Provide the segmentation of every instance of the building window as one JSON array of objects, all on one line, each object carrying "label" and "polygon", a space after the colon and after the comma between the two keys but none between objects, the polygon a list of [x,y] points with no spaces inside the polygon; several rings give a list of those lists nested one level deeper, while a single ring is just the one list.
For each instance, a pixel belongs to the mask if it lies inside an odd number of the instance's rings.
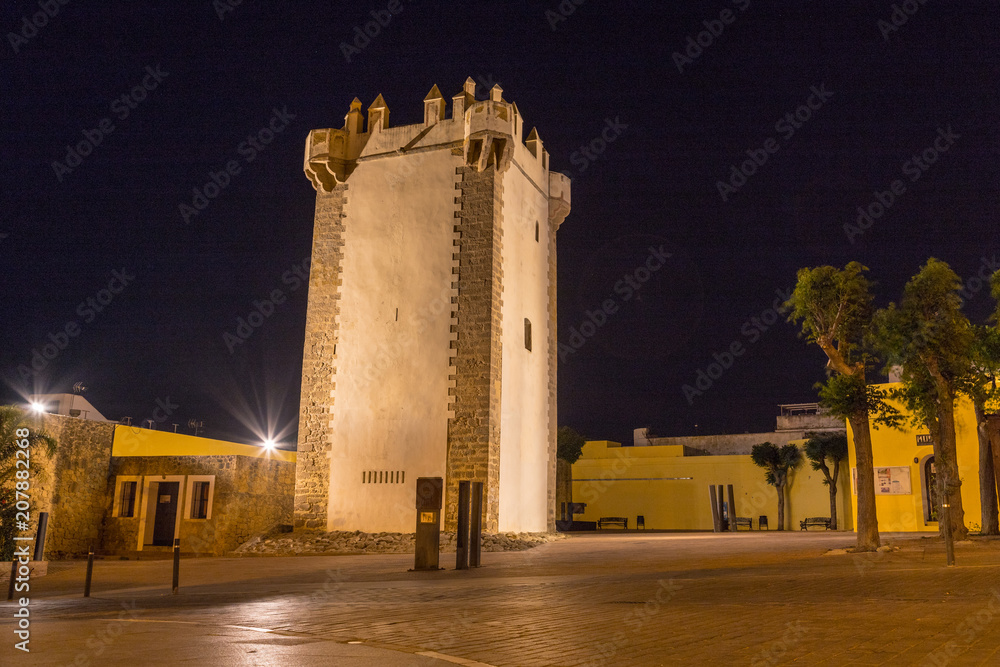
[{"label": "building window", "polygon": [[215,475],[197,475],[187,477],[186,487],[185,508],[182,516],[191,520],[206,520],[212,518],[214,497]]},{"label": "building window", "polygon": [[116,510],[116,516],[121,517],[135,517],[135,504],[138,485],[138,481],[122,481],[119,485],[118,498]]},{"label": "building window", "polygon": [[206,519],[208,515],[208,504],[210,496],[210,482],[194,482],[193,487],[191,519]]},{"label": "building window", "polygon": [[525,318],[524,321],[524,343],[525,347],[528,351],[532,351],[532,342],[531,323],[529,319]]}]

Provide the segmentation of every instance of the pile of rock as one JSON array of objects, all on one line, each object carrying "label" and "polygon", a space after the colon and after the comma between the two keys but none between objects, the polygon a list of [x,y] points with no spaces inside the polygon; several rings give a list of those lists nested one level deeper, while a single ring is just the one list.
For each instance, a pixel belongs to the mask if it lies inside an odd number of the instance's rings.
[{"label": "pile of rock", "polygon": [[[248,541],[235,550],[234,555],[273,555],[328,554],[396,553],[414,553],[414,533],[367,533],[359,531],[341,531],[325,532],[303,531],[292,533],[271,532]],[[483,535],[482,552],[518,551],[525,550],[545,543],[566,538],[560,533],[499,533]],[[441,552],[455,552],[456,533],[441,532]]]}]

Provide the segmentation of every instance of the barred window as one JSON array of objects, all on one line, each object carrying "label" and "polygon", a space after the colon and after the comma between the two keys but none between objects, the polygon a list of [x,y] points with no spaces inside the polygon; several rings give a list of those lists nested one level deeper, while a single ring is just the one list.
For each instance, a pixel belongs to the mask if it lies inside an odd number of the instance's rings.
[{"label": "barred window", "polygon": [[208,518],[208,510],[211,487],[211,483],[207,481],[193,482],[193,490],[191,508],[191,519],[204,519]]},{"label": "barred window", "polygon": [[125,481],[120,483],[119,501],[117,511],[117,516],[122,517],[135,517],[135,504],[138,482],[136,481]]}]

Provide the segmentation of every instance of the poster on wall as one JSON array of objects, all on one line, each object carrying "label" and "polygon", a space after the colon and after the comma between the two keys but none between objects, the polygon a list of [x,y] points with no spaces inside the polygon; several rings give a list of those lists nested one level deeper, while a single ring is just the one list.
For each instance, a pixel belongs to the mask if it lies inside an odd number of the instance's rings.
[{"label": "poster on wall", "polygon": [[[875,495],[911,495],[910,467],[906,466],[897,466],[895,467],[876,467],[874,472],[875,480]],[[852,467],[852,493],[857,496],[857,469]]]}]

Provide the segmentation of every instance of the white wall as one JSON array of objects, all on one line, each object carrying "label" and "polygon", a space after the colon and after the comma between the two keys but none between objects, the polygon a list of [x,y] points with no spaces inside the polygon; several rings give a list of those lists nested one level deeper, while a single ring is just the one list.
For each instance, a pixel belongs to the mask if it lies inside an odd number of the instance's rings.
[{"label": "white wall", "polygon": [[[332,420],[332,447],[328,530],[364,527],[368,531],[414,531],[414,486],[418,476],[445,476],[448,406],[450,305],[454,227],[456,167],[462,163],[446,149],[360,161],[350,179],[345,212],[345,255],[342,272],[340,333],[337,348],[337,383]],[[362,484],[362,473],[368,470],[405,471],[405,483]]]},{"label": "white wall", "polygon": [[[549,320],[547,307],[548,295],[548,181],[546,176],[541,191],[526,174],[536,174],[543,171],[528,151],[518,145],[514,162],[504,175],[502,319],[503,323],[499,524],[500,531],[545,531],[547,527],[548,407]],[[524,318],[532,323],[532,351],[525,350],[524,342]],[[518,159],[528,161],[523,171],[518,168]],[[535,241],[535,222],[539,222],[539,241]]]}]

